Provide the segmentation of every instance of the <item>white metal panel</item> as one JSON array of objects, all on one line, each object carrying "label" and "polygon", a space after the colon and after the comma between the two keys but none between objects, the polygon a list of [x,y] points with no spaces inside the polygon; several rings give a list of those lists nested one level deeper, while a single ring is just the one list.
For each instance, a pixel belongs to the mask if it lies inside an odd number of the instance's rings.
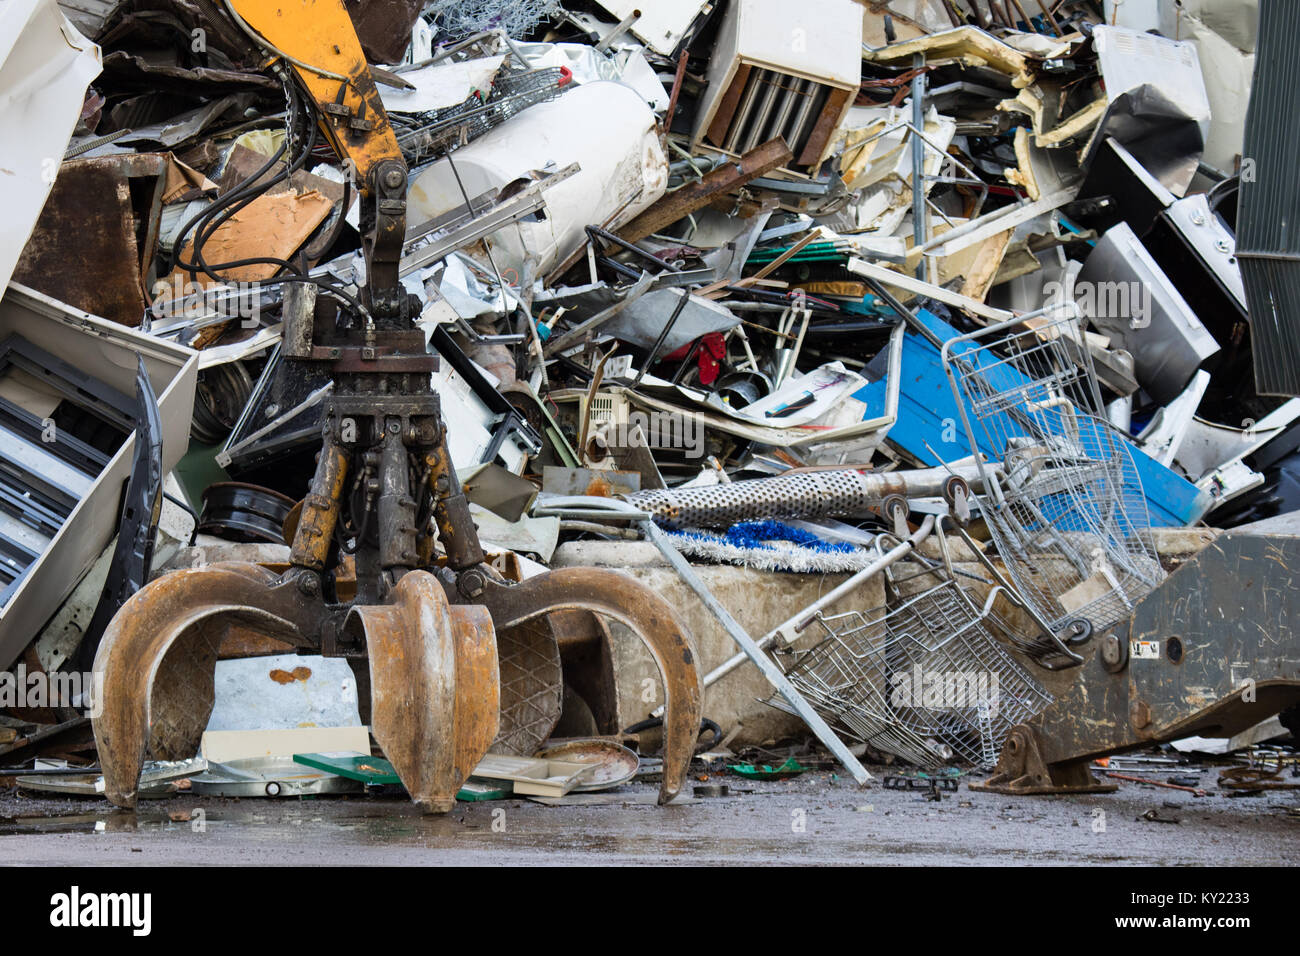
[{"label": "white metal panel", "polygon": [[708,4],[708,0],[598,0],[598,4],[620,22],[638,8],[642,12],[631,28],[631,32],[651,49],[663,55],[670,55],[680,42],[691,25]]},{"label": "white metal panel", "polygon": [[851,0],[817,0],[813,2],[791,3],[786,0],[736,0],[738,21],[736,53],[747,60],[760,63],[781,71],[816,77],[831,85],[857,87],[861,82],[862,7]]},{"label": "white metal panel", "polygon": [[[535,276],[542,276],[585,243],[585,226],[605,223],[617,214],[610,227],[615,229],[655,202],[667,189],[668,165],[658,135],[654,114],[635,90],[614,81],[589,82],[554,100],[534,106],[458,150],[451,157],[471,198],[543,170],[557,171],[577,162],[581,171],[544,191],[547,218],[540,222],[520,221],[497,230],[488,239],[497,266],[508,284],[517,287],[525,271],[525,260],[532,260]],[[409,194],[411,222],[433,219],[465,203],[449,162],[444,157],[415,176]]]},{"label": "white metal panel", "polygon": [[0,5],[0,140],[5,154],[0,159],[0,207],[4,212],[4,227],[0,234],[0,290],[6,285],[39,216],[80,113],[87,85],[101,72],[99,47],[78,33],[53,0],[5,0]]},{"label": "white metal panel", "polygon": [[[163,427],[163,471],[171,471],[188,448],[199,353],[188,348],[160,340],[74,308],[17,283],[11,283],[0,301],[0,340],[14,333],[127,395],[135,395],[136,355],[142,356],[158,401]],[[134,434],[120,448],[0,610],[0,668],[8,667],[40,630],[117,533],[121,492],[133,464]]]}]

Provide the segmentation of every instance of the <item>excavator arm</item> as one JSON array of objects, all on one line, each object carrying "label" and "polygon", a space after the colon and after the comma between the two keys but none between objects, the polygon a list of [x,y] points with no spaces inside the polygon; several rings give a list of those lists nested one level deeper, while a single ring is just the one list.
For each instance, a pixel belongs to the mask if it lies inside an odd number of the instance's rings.
[{"label": "excavator arm", "polygon": [[406,226],[407,168],[360,43],[342,0],[225,0],[227,11],[276,70],[290,69],[317,109],[321,130],[351,174],[362,200],[361,225],[367,269],[367,289],[362,299],[377,317],[397,317],[406,298],[397,275]]},{"label": "excavator arm", "polygon": [[[113,617],[95,656],[96,685],[103,688],[103,711],[92,721],[109,800],[133,807],[146,753],[169,760],[194,754],[213,706],[215,662],[230,627],[250,628],[311,652],[344,657],[368,670],[369,725],[412,798],[428,811],[445,812],[490,745],[510,738],[511,721],[532,720],[528,694],[508,702],[500,674],[559,656],[557,630],[577,612],[611,617],[639,635],[659,665],[665,688],[665,752],[661,803],[673,798],[684,781],[700,726],[701,686],[689,635],[669,603],[628,576],[602,569],[561,569],[512,583],[487,564],[451,459],[438,393],[431,382],[438,360],[413,322],[420,303],[400,285],[399,265],[405,233],[407,169],[343,0],[224,0],[229,13],[281,76],[290,69],[314,105],[320,127],[352,173],[363,203],[361,225],[368,270],[359,309],[318,302],[310,284],[289,285],[283,305],[283,359],[327,367],[333,380],[316,472],[291,532],[290,568],[280,575],[256,564],[233,562],[170,572],[142,587]],[[354,556],[356,598],[339,602],[336,573],[345,550]],[[497,633],[526,628],[540,637],[498,645]]]}]

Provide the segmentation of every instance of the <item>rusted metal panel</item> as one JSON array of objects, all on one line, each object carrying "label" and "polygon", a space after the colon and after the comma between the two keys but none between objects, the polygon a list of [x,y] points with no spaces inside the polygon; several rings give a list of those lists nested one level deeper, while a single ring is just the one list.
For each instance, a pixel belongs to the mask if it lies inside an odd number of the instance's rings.
[{"label": "rusted metal panel", "polygon": [[412,35],[412,28],[424,5],[423,0],[345,0],[345,5],[368,61],[375,64],[395,64],[402,60]]},{"label": "rusted metal panel", "polygon": [[801,165],[808,165],[818,162],[829,140],[839,123],[849,99],[850,92],[842,89],[832,88],[826,102],[806,143],[797,161]]},{"label": "rusted metal panel", "polygon": [[1092,759],[1193,735],[1230,736],[1300,702],[1300,528],[1292,515],[1222,535],[1180,567],[1137,605],[1130,621],[1094,638],[1080,650],[1087,659],[1066,686],[1055,686],[1050,675],[1045,680],[1058,700],[1023,729],[1023,746],[1005,753],[990,787],[998,792],[1054,793],[1085,785],[1080,772]]},{"label": "rusted metal panel", "polygon": [[351,619],[362,623],[369,652],[371,687],[371,723],[375,737],[414,801],[428,812],[447,812],[454,805],[457,792],[497,736],[500,701],[496,639],[491,618],[481,605],[449,605],[439,581],[428,572],[414,571],[403,576],[389,595],[390,604],[355,607]]},{"label": "rusted metal panel", "polygon": [[171,572],[148,584],[127,601],[109,624],[97,652],[93,670],[97,689],[102,687],[102,710],[92,721],[108,799],[120,807],[133,807],[147,750],[164,760],[178,753],[193,756],[213,706],[215,664],[225,623],[237,623],[297,646],[305,646],[320,617],[295,588],[274,590],[279,577],[256,565],[231,563]]},{"label": "rusted metal panel", "polygon": [[753,67],[750,63],[742,63],[738,68],[730,86],[720,103],[706,134],[708,141],[717,146],[722,146],[726,139],[726,135],[736,111]]},{"label": "rusted metal panel", "polygon": [[[34,231],[14,271],[13,278],[63,302],[130,327],[139,326],[147,306],[146,283],[157,238],[162,192],[165,186],[166,158],[160,154],[138,154],[69,161],[63,164]],[[132,189],[132,180],[153,180],[142,190]]]}]

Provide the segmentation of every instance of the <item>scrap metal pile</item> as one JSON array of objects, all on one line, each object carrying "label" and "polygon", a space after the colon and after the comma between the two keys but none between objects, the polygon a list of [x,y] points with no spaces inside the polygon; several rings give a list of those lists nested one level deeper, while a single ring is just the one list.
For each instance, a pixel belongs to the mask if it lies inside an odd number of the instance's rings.
[{"label": "scrap metal pile", "polygon": [[[313,0],[317,25],[345,8],[365,60],[329,62],[298,53],[301,30],[261,0],[10,0],[0,12],[0,192],[8,220],[0,260],[0,667],[31,674],[92,673],[102,682],[94,729],[110,798],[129,805],[163,762],[206,756],[229,794],[251,779],[237,762],[265,752],[219,739],[260,726],[228,716],[237,658],[298,652],[343,657],[354,667],[358,705],[398,778],[421,803],[444,810],[467,778],[523,780],[560,771],[489,767],[496,757],[535,760],[548,738],[598,735],[636,744],[635,722],[665,718],[664,798],[680,787],[701,716],[712,716],[731,672],[757,666],[772,716],[809,730],[862,782],[866,757],[993,767],[1008,733],[1051,705],[1050,675],[1079,668],[1093,637],[1123,622],[1169,575],[1160,529],[1235,527],[1300,508],[1300,353],[1283,210],[1295,211],[1286,148],[1300,127],[1270,109],[1282,74],[1257,68],[1300,31],[1283,4],[1232,3],[1057,0],[694,0],[515,2]],[[12,769],[42,753],[95,762],[84,694],[69,702],[0,702],[0,764]],[[751,635],[701,575],[707,565],[832,581]],[[643,698],[618,639],[624,625],[641,636],[663,675],[663,695]],[[694,604],[673,607],[644,574],[665,562]],[[448,672],[461,682],[426,726],[413,716]],[[362,740],[277,743],[275,752],[372,750]],[[422,674],[387,672],[384,661],[413,649],[436,658]],[[727,654],[700,653],[699,630],[726,634]]]}]

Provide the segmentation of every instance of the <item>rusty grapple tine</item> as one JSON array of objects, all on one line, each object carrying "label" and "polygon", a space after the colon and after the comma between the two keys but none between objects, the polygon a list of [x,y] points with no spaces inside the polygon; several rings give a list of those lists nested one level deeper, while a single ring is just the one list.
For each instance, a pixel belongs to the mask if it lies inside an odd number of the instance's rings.
[{"label": "rusty grapple tine", "polygon": [[147,749],[160,759],[183,759],[194,755],[213,707],[215,665],[221,639],[229,623],[242,623],[273,637],[300,644],[301,629],[307,625],[303,606],[269,589],[279,581],[277,575],[255,564],[227,563],[171,572],[146,585],[121,607],[105,631],[93,664],[92,725],[108,798],[115,805],[133,809]]},{"label": "rusty grapple tine", "polygon": [[497,734],[499,715],[498,661],[493,623],[486,609],[476,605],[450,606],[439,580],[425,571],[412,571],[404,575],[390,593],[386,604],[356,606],[350,611],[344,628],[361,628],[367,643],[371,683],[371,724],[374,735],[413,800],[427,812],[446,812],[453,808],[457,792],[485,754]]},{"label": "rusty grapple tine", "polygon": [[666,698],[664,713],[664,768],[658,803],[666,803],[675,797],[683,786],[700,728],[702,687],[692,647],[686,631],[670,603],[629,575],[609,569],[578,567],[552,570],[510,586],[491,581],[477,599],[488,607],[496,630],[502,630],[558,610],[585,610],[615,618],[637,634],[654,657],[664,681]]}]

